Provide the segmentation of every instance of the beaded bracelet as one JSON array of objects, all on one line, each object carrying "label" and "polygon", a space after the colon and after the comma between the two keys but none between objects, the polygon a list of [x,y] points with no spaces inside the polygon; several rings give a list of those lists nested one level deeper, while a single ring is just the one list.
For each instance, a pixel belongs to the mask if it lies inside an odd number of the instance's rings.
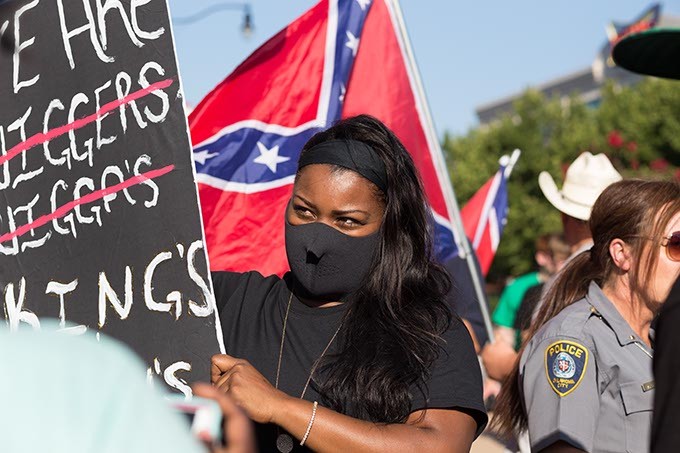
[{"label": "beaded bracelet", "polygon": [[318,403],[317,401],[314,401],[313,406],[312,414],[306,431],[300,443],[300,446],[303,446],[306,441],[307,440],[311,430],[313,423],[315,419]]}]

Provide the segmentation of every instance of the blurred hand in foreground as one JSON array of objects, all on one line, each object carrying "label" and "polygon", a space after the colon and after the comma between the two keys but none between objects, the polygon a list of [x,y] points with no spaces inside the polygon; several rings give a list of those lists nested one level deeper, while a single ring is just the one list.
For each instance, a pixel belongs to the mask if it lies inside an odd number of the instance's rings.
[{"label": "blurred hand in foreground", "polygon": [[193,386],[194,395],[215,400],[219,405],[222,411],[224,419],[223,424],[223,434],[226,445],[222,446],[216,445],[210,446],[212,453],[254,453],[257,451],[252,422],[236,405],[226,394],[211,385],[199,383]]}]

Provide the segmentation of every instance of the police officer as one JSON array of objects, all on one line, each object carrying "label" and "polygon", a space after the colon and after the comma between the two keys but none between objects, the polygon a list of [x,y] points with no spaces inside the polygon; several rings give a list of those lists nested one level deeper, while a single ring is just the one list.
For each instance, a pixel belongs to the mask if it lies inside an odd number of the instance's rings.
[{"label": "police officer", "polygon": [[680,229],[680,187],[677,183],[628,180],[612,184],[602,194],[594,205],[590,220],[594,243],[593,247],[574,258],[562,272],[548,293],[530,334],[530,339],[521,353],[519,365],[499,396],[496,423],[504,431],[528,428],[532,451],[587,451],[648,452],[654,390],[652,367],[653,352],[649,335],[651,322],[680,272],[680,262],[674,260],[668,250],[669,238]]},{"label": "police officer", "polygon": [[595,282],[591,282],[586,297],[563,310],[531,340],[520,361],[523,396],[529,416],[529,432],[533,448],[538,451],[558,441],[562,441],[586,451],[629,451],[638,452],[647,450],[647,435],[651,421],[653,401],[652,350],[635,332]]}]

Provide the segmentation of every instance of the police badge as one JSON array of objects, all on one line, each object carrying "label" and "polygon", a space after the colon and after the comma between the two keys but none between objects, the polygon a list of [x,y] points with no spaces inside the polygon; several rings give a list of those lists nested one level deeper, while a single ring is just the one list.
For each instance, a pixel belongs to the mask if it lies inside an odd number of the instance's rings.
[{"label": "police badge", "polygon": [[561,398],[571,393],[578,386],[582,379],[585,372],[588,360],[588,350],[580,344],[572,341],[564,340],[552,343],[547,347],[545,355],[545,361],[546,375],[551,387]]}]

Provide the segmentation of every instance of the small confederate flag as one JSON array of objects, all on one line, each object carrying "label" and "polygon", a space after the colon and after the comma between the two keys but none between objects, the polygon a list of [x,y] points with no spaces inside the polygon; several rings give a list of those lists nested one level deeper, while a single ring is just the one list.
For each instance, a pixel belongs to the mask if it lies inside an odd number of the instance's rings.
[{"label": "small confederate flag", "polygon": [[513,167],[520,154],[519,150],[515,150],[511,157],[503,156],[500,160],[500,166],[496,174],[483,185],[470,199],[461,211],[462,218],[466,235],[471,241],[479,262],[483,275],[487,275],[499,244],[507,218],[508,206],[508,199],[507,182]]},{"label": "small confederate flag", "polygon": [[198,104],[189,117],[207,245],[212,269],[242,271],[256,269],[265,275],[283,273],[288,269],[284,245],[284,210],[290,196],[300,149],[313,134],[330,126],[339,119],[365,113],[376,116],[396,133],[411,153],[420,172],[435,219],[436,254],[443,261],[457,254],[452,224],[452,216],[444,194],[449,183],[438,142],[430,122],[405,35],[398,6],[391,0],[325,0],[317,4],[259,48]]}]

